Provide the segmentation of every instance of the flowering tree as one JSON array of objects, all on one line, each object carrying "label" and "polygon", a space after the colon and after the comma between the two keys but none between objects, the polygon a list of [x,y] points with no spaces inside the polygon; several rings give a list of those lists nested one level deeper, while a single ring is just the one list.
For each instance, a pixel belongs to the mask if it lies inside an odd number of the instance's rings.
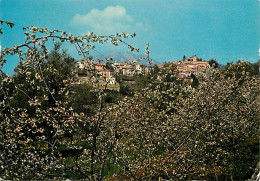
[{"label": "flowering tree", "polygon": [[[1,156],[0,161],[2,166],[0,172],[3,178],[9,179],[14,178],[27,179],[60,178],[73,177],[77,178],[102,179],[102,163],[105,161],[100,160],[100,151],[107,147],[111,150],[110,145],[103,145],[102,149],[97,147],[97,139],[101,133],[100,129],[104,125],[103,120],[105,115],[103,115],[104,104],[103,99],[104,95],[104,91],[98,87],[98,83],[99,79],[93,70],[94,82],[97,86],[98,103],[95,115],[91,117],[85,116],[84,112],[78,112],[73,109],[70,97],[73,93],[71,84],[75,76],[66,65],[71,58],[67,57],[60,57],[57,53],[57,43],[53,53],[49,54],[46,44],[50,39],[54,42],[58,41],[62,42],[66,41],[74,44],[77,49],[79,55],[82,55],[85,61],[93,61],[88,51],[96,49],[92,43],[105,43],[109,41],[116,46],[120,43],[126,44],[131,51],[138,51],[122,39],[136,36],[123,33],[109,36],[97,36],[92,33],[82,37],[77,37],[60,30],[50,31],[46,28],[29,27],[25,28],[26,42],[11,48],[5,48],[1,53],[1,66],[7,61],[3,58],[7,55],[11,55],[18,54],[21,61],[16,69],[16,74],[11,77],[3,73],[1,83],[1,102],[0,106],[1,114],[1,121],[0,125],[1,133]],[[97,171],[96,164],[100,166],[100,171]],[[55,56],[58,60],[54,60]]]},{"label": "flowering tree", "polygon": [[[90,51],[95,50],[94,43],[103,43],[110,42],[114,45],[125,44],[132,51],[140,51],[125,42],[124,38],[135,37],[124,33],[107,36],[98,36],[91,33],[84,36],[75,36],[59,30],[50,31],[46,28],[29,27],[24,29],[27,40],[22,44],[9,48],[5,48],[1,53],[1,66],[5,63],[4,56],[18,54],[21,61],[16,68],[16,74],[9,76],[2,73],[1,79],[0,108],[0,177],[6,179],[78,179],[101,180],[105,179],[118,180],[146,180],[171,179],[179,180],[200,179],[242,179],[247,176],[247,170],[255,163],[255,144],[258,140],[259,130],[259,100],[260,82],[259,75],[250,75],[246,69],[247,63],[239,63],[222,70],[216,69],[210,69],[205,73],[198,75],[198,85],[195,89],[187,83],[175,79],[176,70],[174,66],[160,71],[157,66],[156,72],[149,76],[153,81],[149,81],[144,89],[136,91],[132,97],[125,96],[119,103],[105,104],[105,97],[107,92],[98,86],[102,78],[96,75],[95,71],[91,71],[95,88],[90,91],[89,88],[81,89],[74,85],[75,74],[70,68],[74,60],[65,53],[59,53],[59,44],[55,44],[54,50],[49,53],[46,43],[50,40],[57,42],[68,42],[74,44],[84,61],[93,61]],[[89,96],[81,97],[87,99],[92,96],[95,100],[90,103],[86,101],[82,105],[89,104],[96,109],[89,112],[76,105],[82,99],[76,94],[82,90],[87,90]],[[148,46],[146,56],[150,62]]]},{"label": "flowering tree", "polygon": [[[196,90],[189,85],[180,85],[168,82],[146,89],[142,92],[135,94],[134,98],[127,98],[114,108],[110,115],[106,118],[110,120],[117,120],[118,130],[121,136],[118,145],[117,157],[122,166],[125,168],[124,178],[128,178],[145,180],[162,178],[167,179],[214,179],[218,180],[229,179],[245,179],[250,176],[246,174],[251,167],[253,167],[256,161],[258,137],[259,133],[259,76],[248,76],[246,72],[236,73],[232,70],[235,67],[229,67],[224,70],[212,70],[206,74],[199,76],[200,84]],[[245,64],[234,65],[242,68]]]}]

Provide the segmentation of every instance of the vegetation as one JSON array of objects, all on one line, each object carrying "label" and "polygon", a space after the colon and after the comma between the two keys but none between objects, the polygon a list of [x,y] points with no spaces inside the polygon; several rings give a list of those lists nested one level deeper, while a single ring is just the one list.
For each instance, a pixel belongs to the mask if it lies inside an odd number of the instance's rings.
[{"label": "vegetation", "polygon": [[218,62],[214,59],[210,59],[209,62],[210,66],[216,68],[220,67],[219,66]]},{"label": "vegetation", "polygon": [[[1,79],[0,108],[0,177],[4,179],[38,180],[43,179],[78,179],[101,180],[157,180],[161,179],[184,180],[200,179],[213,180],[245,180],[252,172],[257,160],[259,136],[260,100],[260,77],[250,63],[239,62],[235,64],[231,64],[223,69],[209,69],[207,73],[196,75],[193,84],[178,80],[176,76],[175,67],[166,64],[163,70],[155,66],[149,75],[135,77],[135,84],[130,84],[121,83],[119,92],[98,88],[98,82],[103,78],[97,76],[93,73],[95,87],[75,84],[75,75],[72,68],[74,61],[65,51],[60,51],[61,44],[54,44],[54,48],[49,54],[45,43],[50,39],[61,42],[66,41],[76,45],[79,54],[86,61],[93,61],[89,51],[95,48],[92,44],[97,42],[104,43],[109,41],[116,46],[122,41],[131,51],[139,51],[125,42],[124,38],[135,36],[123,33],[109,36],[98,36],[91,33],[83,37],[75,36],[59,30],[50,31],[46,28],[29,27],[25,33],[28,39],[25,43],[14,47],[4,49],[1,53],[1,62],[5,63],[4,56],[11,54],[18,54],[21,60],[17,67],[13,76],[3,74]],[[146,57],[150,62],[149,51],[147,47]],[[21,51],[23,47],[27,48],[26,52]],[[43,35],[36,38],[36,33]]]}]

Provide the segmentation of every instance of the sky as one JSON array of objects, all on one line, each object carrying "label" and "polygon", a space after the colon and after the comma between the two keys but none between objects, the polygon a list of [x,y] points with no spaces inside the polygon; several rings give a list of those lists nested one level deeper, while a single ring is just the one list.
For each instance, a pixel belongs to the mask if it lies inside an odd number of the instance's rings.
[{"label": "sky", "polygon": [[[182,59],[183,55],[187,57],[195,55],[204,60],[215,59],[222,64],[229,62],[235,62],[240,59],[245,61],[254,62],[258,61],[258,54],[260,39],[260,0],[97,0],[0,0],[0,19],[8,21],[12,21],[16,25],[12,29],[2,26],[4,34],[1,35],[0,43],[2,48],[9,47],[24,43],[25,39],[24,32],[21,27],[35,26],[44,28],[47,27],[51,30],[57,29],[66,31],[76,35],[82,35],[92,32],[99,35],[109,35],[118,32],[135,33],[138,35],[133,39],[127,41],[132,45],[140,49],[141,53],[144,53],[145,44],[149,43],[152,58],[158,62],[162,63]],[[7,62],[3,68],[6,73],[12,74],[15,67],[18,61],[17,57],[8,57]],[[111,50],[126,52],[129,50],[124,46],[116,47],[109,45],[97,47],[99,52],[104,53]],[[67,46],[68,52],[77,59],[73,46]]]}]

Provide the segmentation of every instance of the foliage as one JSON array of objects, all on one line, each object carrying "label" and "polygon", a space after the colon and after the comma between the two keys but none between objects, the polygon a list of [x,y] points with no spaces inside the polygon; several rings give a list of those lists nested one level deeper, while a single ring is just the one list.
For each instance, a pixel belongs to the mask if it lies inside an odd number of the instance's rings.
[{"label": "foliage", "polygon": [[[13,24],[12,21],[6,21],[0,20],[0,24],[2,25],[5,24],[11,28],[14,26],[14,22]],[[1,27],[0,30],[0,34],[3,34],[2,29]]]},{"label": "foliage", "polygon": [[[217,70],[206,76],[200,77],[201,83],[196,90],[189,86],[179,87],[173,84],[168,90],[162,90],[162,86],[159,86],[155,89],[146,89],[144,92],[135,94],[134,98],[127,99],[118,106],[116,106],[113,113],[114,117],[109,117],[110,120],[118,120],[121,130],[120,135],[122,135],[120,144],[121,153],[117,152],[118,156],[128,172],[125,173],[124,178],[141,179],[159,179],[159,177],[166,179],[218,179],[222,180],[226,178],[241,179],[246,179],[248,169],[254,164],[256,151],[257,138],[259,134],[259,103],[256,98],[259,97],[259,77],[250,78],[245,73],[243,77],[237,78],[235,74],[232,78],[225,78],[225,72]],[[239,84],[241,79],[243,79],[243,84]],[[169,97],[173,97],[172,101]],[[114,112],[118,112],[115,116]],[[164,106],[162,110],[162,103]]]},{"label": "foliage", "polygon": [[132,88],[131,90],[131,85],[124,83],[122,84],[120,84],[120,94],[122,94],[124,96],[132,96],[134,94],[134,90]]},{"label": "foliage", "polygon": [[237,60],[237,63],[233,65],[232,63],[227,65],[226,69],[227,71],[227,76],[230,76],[231,77],[233,73],[236,73],[237,75],[237,77],[239,77],[246,73],[247,74],[250,76],[257,75],[259,74],[259,62],[257,63],[252,64],[248,62],[243,62],[239,60],[238,62]]},{"label": "foliage", "polygon": [[197,78],[194,74],[191,74],[192,81],[191,85],[193,88],[197,88],[199,84],[199,80]]},{"label": "foliage", "polygon": [[77,112],[83,112],[87,115],[92,115],[95,113],[95,109],[96,105],[98,102],[98,95],[91,86],[82,84],[84,85],[73,85],[71,88],[71,97],[70,95],[71,100],[70,101],[74,110]]},{"label": "foliage", "polygon": [[219,66],[218,61],[217,63],[216,59],[210,59],[209,61],[209,65],[214,68],[218,68]]},{"label": "foliage", "polygon": [[[66,41],[75,45],[85,61],[93,61],[90,53],[94,48],[93,43],[105,43],[109,41],[115,45],[122,43],[127,45],[130,50],[139,51],[125,42],[122,38],[135,37],[124,33],[107,36],[98,36],[91,33],[84,36],[74,36],[58,30],[50,31],[46,28],[29,27],[24,29],[30,31],[25,33],[27,38],[26,42],[17,46],[5,49],[1,53],[1,64],[5,63],[4,56],[11,54],[18,54],[21,60],[13,76],[4,75],[1,80],[0,107],[0,177],[4,179],[20,179],[24,180],[41,179],[78,179],[101,180],[105,179],[116,180],[157,180],[161,179],[184,180],[199,179],[214,180],[237,180],[246,179],[249,167],[252,167],[256,159],[255,155],[258,151],[256,145],[259,140],[260,78],[258,74],[250,73],[253,69],[250,64],[241,62],[231,64],[224,69],[210,69],[206,72],[195,77],[200,83],[192,86],[176,79],[177,72],[174,66],[166,65],[161,69],[154,67],[151,73],[146,76],[137,77],[135,90],[126,84],[121,84],[120,93],[100,88],[98,83],[103,79],[92,71],[93,88],[87,85],[77,85],[73,71],[74,59],[68,56],[66,52],[59,52],[61,44],[54,44],[54,49],[49,53],[45,43],[50,39],[54,41]],[[145,58],[151,61],[149,57],[150,53],[147,45]],[[23,53],[24,47],[27,51]]]},{"label": "foliage", "polygon": [[[109,36],[97,36],[92,33],[82,37],[77,37],[60,30],[49,31],[47,28],[38,28],[33,26],[23,29],[29,31],[25,33],[27,39],[25,43],[9,48],[5,48],[1,53],[1,66],[7,61],[3,58],[7,55],[11,55],[18,54],[21,61],[16,69],[16,74],[11,77],[4,74],[1,82],[0,127],[1,131],[0,138],[1,155],[0,159],[1,167],[0,174],[2,178],[9,179],[15,178],[20,179],[41,179],[66,178],[87,178],[96,179],[98,175],[102,179],[103,166],[97,171],[100,164],[99,160],[103,152],[106,156],[106,150],[111,150],[110,145],[97,144],[98,137],[103,134],[100,131],[100,127],[105,125],[103,121],[105,114],[101,114],[104,107],[104,91],[97,87],[96,94],[91,98],[97,106],[95,113],[89,113],[79,107],[75,104],[76,98],[72,98],[76,91],[73,84],[75,76],[71,70],[74,61],[71,57],[67,56],[66,52],[59,53],[60,44],[54,44],[54,50],[48,54],[46,43],[49,39],[62,42],[66,41],[75,45],[78,50],[79,55],[84,56],[84,61],[91,61],[92,57],[89,55],[89,51],[95,48],[91,43],[105,43],[109,41],[116,46],[120,42],[126,44],[131,51],[140,51],[123,41],[123,38],[133,37],[135,36],[123,33]],[[93,73],[94,83],[98,84],[98,76]],[[23,48],[27,48],[25,53]],[[44,36],[35,36],[40,34]],[[84,105],[89,103],[83,102]]]}]

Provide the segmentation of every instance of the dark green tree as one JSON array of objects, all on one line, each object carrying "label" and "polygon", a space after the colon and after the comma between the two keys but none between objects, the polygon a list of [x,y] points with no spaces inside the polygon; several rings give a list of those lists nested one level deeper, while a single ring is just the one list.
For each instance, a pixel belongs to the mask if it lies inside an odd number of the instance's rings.
[{"label": "dark green tree", "polygon": [[217,59],[210,59],[209,62],[210,66],[214,68],[218,68],[219,67],[219,63],[215,60]]}]

